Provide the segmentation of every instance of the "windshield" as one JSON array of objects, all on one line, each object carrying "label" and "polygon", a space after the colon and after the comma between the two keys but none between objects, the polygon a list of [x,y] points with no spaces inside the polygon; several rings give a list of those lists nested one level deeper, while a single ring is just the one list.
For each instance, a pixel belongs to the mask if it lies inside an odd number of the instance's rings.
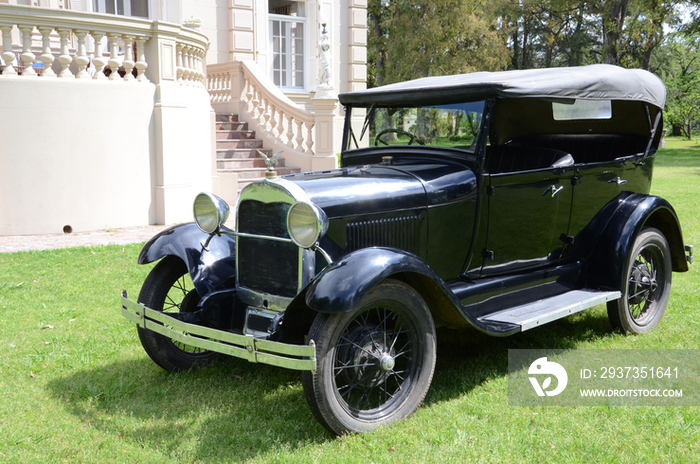
[{"label": "windshield", "polygon": [[351,132],[346,149],[350,150],[372,146],[420,145],[461,149],[473,152],[482,119],[484,105],[482,101],[432,106],[396,108],[372,106],[368,108],[352,108]]}]

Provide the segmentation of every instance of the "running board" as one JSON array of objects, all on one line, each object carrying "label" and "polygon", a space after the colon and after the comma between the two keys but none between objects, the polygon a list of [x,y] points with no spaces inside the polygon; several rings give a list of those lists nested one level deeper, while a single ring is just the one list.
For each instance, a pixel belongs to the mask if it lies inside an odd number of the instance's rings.
[{"label": "running board", "polygon": [[495,312],[479,318],[482,321],[502,322],[521,326],[521,331],[525,331],[598,305],[621,297],[621,292],[617,291],[584,290],[573,290],[564,294],[540,300],[527,304]]}]

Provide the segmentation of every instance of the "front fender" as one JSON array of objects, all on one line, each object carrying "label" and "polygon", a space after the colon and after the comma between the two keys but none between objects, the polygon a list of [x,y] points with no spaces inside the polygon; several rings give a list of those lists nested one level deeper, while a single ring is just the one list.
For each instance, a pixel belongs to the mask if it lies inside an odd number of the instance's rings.
[{"label": "front fender", "polygon": [[148,241],[141,250],[138,259],[138,264],[145,264],[156,261],[166,256],[174,256],[181,259],[186,265],[196,289],[203,299],[212,293],[225,290],[235,289],[235,237],[225,234],[215,237],[210,241],[208,251],[203,248],[209,235],[200,230],[193,222],[174,226],[163,231]]},{"label": "front fender", "polygon": [[350,253],[326,268],[312,281],[307,290],[305,299],[307,306],[317,312],[326,313],[340,313],[347,312],[356,307],[365,295],[381,281],[395,274],[402,272],[415,272],[440,280],[434,270],[426,263],[417,256],[402,250],[385,248],[366,248]]},{"label": "front fender", "polygon": [[415,286],[424,297],[435,317],[435,311],[440,311],[440,316],[436,320],[444,319],[446,313],[459,314],[467,322],[482,332],[498,336],[508,335],[519,330],[516,326],[496,325],[478,320],[466,311],[457,298],[431,266],[419,257],[403,250],[375,247],[358,250],[347,255],[323,270],[307,287],[303,293],[307,307],[316,312],[323,313],[341,313],[350,311],[358,306],[366,294],[384,279],[392,277],[400,278]]},{"label": "front fender", "polygon": [[669,202],[660,197],[640,194],[633,194],[628,197],[620,204],[597,243],[590,257],[588,272],[589,278],[589,287],[614,290],[619,290],[624,284],[627,262],[637,236],[644,227],[654,227],[661,231],[669,244],[672,260],[673,272],[684,272],[688,270],[688,264],[686,260],[681,228],[676,212]]}]

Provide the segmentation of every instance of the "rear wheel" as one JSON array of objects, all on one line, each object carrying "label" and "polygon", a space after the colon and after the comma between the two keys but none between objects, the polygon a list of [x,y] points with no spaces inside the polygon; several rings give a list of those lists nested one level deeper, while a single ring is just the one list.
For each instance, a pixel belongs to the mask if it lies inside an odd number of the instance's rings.
[{"label": "rear wheel", "polygon": [[315,373],[304,372],[302,377],[306,399],[315,417],[330,431],[338,435],[353,432],[365,432],[399,421],[412,414],[421,404],[432,380],[436,356],[435,330],[431,314],[422,297],[411,287],[400,281],[386,280],[371,291],[353,311],[341,314],[318,314],[311,327],[308,338],[316,344],[317,368]]},{"label": "rear wheel", "polygon": [[[152,270],[144,282],[138,300],[147,307],[161,312],[195,312],[200,299],[199,295],[193,285],[186,267],[180,259],[172,257],[165,257]],[[138,327],[138,333],[142,346],[151,359],[162,368],[171,371],[179,371],[204,367],[218,357],[218,353],[194,347],[174,341],[162,335],[149,330]]]},{"label": "rear wheel", "polygon": [[636,334],[647,332],[657,326],[662,317],[666,307],[670,293],[672,276],[672,269],[670,248],[663,234],[655,228],[645,228],[637,237],[626,269],[625,282],[622,297],[607,304],[609,318],[613,327],[620,328],[623,332]]}]

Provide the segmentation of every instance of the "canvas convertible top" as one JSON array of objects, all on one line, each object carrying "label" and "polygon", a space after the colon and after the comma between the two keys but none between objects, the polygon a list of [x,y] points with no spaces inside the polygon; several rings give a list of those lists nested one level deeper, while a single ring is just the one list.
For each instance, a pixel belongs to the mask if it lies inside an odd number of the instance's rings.
[{"label": "canvas convertible top", "polygon": [[417,106],[452,103],[459,100],[464,101],[482,99],[490,97],[513,98],[524,98],[528,97],[560,99],[601,99],[639,101],[646,102],[660,108],[664,107],[666,95],[665,87],[661,80],[652,73],[638,69],[626,69],[611,65],[598,64],[586,66],[505,71],[501,72],[479,72],[467,74],[429,77],[339,95],[340,102],[345,105],[368,107],[374,104],[393,106]]}]

